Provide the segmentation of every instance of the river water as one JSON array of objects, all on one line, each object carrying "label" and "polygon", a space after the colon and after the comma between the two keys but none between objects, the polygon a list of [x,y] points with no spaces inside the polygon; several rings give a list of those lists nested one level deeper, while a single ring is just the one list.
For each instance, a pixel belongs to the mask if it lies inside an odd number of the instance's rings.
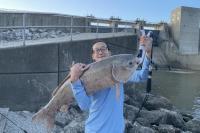
[{"label": "river water", "polygon": [[159,94],[167,98],[179,109],[185,112],[190,112],[195,117],[200,119],[200,72],[198,71],[175,70],[170,71],[166,70],[159,70],[157,71],[153,71],[152,84],[152,92],[155,93]]}]

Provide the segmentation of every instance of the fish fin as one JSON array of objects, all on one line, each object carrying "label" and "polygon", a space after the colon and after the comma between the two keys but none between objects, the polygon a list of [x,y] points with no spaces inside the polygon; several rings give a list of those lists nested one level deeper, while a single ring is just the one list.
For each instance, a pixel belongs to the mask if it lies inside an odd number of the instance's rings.
[{"label": "fish fin", "polygon": [[32,122],[38,122],[42,124],[44,125],[42,126],[45,126],[48,131],[52,130],[54,126],[54,124],[55,114],[52,114],[48,112],[46,108],[43,108],[37,112],[32,118]]},{"label": "fish fin", "polygon": [[115,65],[116,64],[112,64],[112,70],[111,68],[112,77],[114,81],[119,83],[120,81],[120,79],[116,76],[118,75],[118,71]]},{"label": "fish fin", "polygon": [[55,96],[55,95],[59,89],[59,87],[55,88],[57,89],[54,89],[52,93],[51,92],[52,97]]},{"label": "fish fin", "polygon": [[116,99],[119,100],[120,94],[120,84],[119,83],[114,85],[116,85]]},{"label": "fish fin", "polygon": [[71,75],[69,73],[65,78],[58,86],[55,90],[54,88],[54,91],[51,93],[52,97],[55,96],[55,95],[63,84],[69,79]]}]

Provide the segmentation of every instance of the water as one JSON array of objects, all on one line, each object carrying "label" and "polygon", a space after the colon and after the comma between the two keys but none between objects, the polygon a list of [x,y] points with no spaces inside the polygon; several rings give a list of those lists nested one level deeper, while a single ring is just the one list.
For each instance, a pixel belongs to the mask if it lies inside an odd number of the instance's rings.
[{"label": "water", "polygon": [[200,72],[192,71],[176,70],[178,71],[165,71],[160,70],[158,71],[153,71],[152,86],[153,92],[161,95],[167,98],[179,109],[185,112],[189,112],[193,114],[194,116],[195,117],[200,119]]}]

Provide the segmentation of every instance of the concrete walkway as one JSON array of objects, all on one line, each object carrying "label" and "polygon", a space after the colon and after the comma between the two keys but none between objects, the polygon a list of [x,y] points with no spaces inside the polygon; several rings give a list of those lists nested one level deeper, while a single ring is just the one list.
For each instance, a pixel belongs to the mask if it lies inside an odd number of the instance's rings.
[{"label": "concrete walkway", "polygon": [[[96,39],[110,38],[112,37],[129,36],[134,35],[134,33],[130,32],[120,32],[116,33],[83,33],[73,34],[72,38],[70,35],[66,35],[61,37],[51,38],[40,39],[34,40],[26,40],[25,43],[26,46],[31,45],[46,44],[53,43],[57,43],[73,41],[87,40]],[[0,48],[1,48],[18,47],[23,46],[23,41],[21,40],[17,41],[13,41],[7,42],[0,41]]]}]

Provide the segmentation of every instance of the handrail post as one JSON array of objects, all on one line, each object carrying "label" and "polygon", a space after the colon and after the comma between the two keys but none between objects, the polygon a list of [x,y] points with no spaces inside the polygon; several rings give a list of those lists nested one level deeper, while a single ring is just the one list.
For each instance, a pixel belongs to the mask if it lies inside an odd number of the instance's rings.
[{"label": "handrail post", "polygon": [[72,42],[72,38],[73,28],[73,16],[71,16],[71,23],[70,28],[71,26],[70,33],[70,39]]},{"label": "handrail post", "polygon": [[25,14],[24,12],[22,17],[23,25],[23,30],[22,34],[23,42],[23,46],[27,45],[26,44],[25,39],[25,25],[26,27],[25,22]]},{"label": "handrail post", "polygon": [[113,20],[112,22],[112,29],[113,37],[115,37],[115,24]]},{"label": "handrail post", "polygon": [[99,29],[99,20],[97,20],[97,24],[96,31],[96,39],[98,39]]},{"label": "handrail post", "polygon": [[0,45],[3,45],[1,44],[3,41],[3,33],[1,28],[0,31]]}]

